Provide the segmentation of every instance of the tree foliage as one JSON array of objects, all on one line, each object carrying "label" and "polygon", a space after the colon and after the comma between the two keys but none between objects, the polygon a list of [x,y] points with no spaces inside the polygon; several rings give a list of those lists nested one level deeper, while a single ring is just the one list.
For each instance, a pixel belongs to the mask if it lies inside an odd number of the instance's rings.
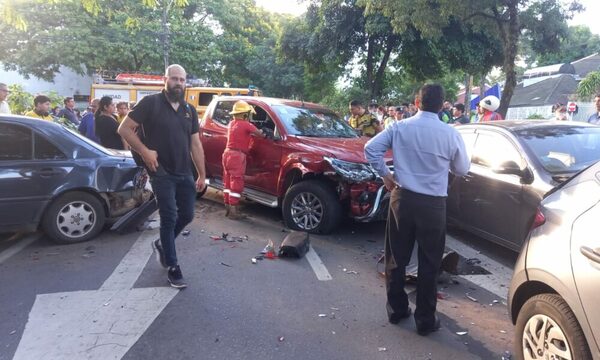
[{"label": "tree foliage", "polygon": [[363,0],[369,13],[381,12],[389,18],[395,31],[402,34],[414,27],[427,39],[439,39],[444,35],[444,30],[453,22],[480,32],[498,40],[502,47],[502,67],[506,77],[506,81],[499,111],[505,115],[516,84],[515,62],[517,55],[519,40],[522,35],[531,39],[531,45],[534,50],[543,54],[555,51],[559,44],[559,36],[564,33],[564,21],[575,11],[582,9],[577,1],[570,1],[566,6],[559,0],[465,0],[461,1],[447,0],[416,1],[410,0]]},{"label": "tree foliage", "polygon": [[524,40],[522,46],[523,48],[522,53],[527,63],[531,66],[541,66],[571,62],[599,52],[600,52],[600,36],[592,33],[588,26],[577,25],[579,26],[569,26],[564,33],[559,38],[559,45],[557,50],[552,52],[539,53],[535,51],[530,43],[529,39]]},{"label": "tree foliage", "polygon": [[579,83],[577,91],[578,96],[585,100],[592,99],[596,94],[600,93],[600,71],[595,71],[587,74],[587,76]]}]

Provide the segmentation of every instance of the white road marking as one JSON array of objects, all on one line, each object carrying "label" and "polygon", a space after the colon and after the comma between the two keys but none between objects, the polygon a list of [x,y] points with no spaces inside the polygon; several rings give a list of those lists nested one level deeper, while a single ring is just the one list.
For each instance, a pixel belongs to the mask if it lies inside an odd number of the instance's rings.
[{"label": "white road marking", "polygon": [[156,230],[144,231],[121,262],[98,291],[82,291],[37,295],[35,302],[13,360],[26,360],[30,359],[49,360],[53,359],[70,360],[86,359],[90,360],[121,359],[137,341],[179,291],[168,287],[131,289],[152,254],[150,243],[158,235]]},{"label": "white road marking", "polygon": [[481,264],[477,264],[492,274],[478,275],[461,275],[461,277],[489,291],[505,300],[507,299],[508,288],[512,278],[513,270],[488,257],[450,236],[446,236],[446,246],[450,248],[466,258],[476,258],[481,260]]},{"label": "white road marking", "polygon": [[132,247],[99,290],[123,290],[132,288],[135,282],[143,270],[148,260],[151,256],[153,252],[151,242],[159,237],[159,229],[147,230],[142,233]]},{"label": "white road marking", "polygon": [[41,233],[36,233],[29,235],[19,241],[7,249],[0,253],[0,264],[1,264],[24,249],[31,244],[36,241],[41,237]]},{"label": "white road marking", "polygon": [[332,277],[324,264],[320,258],[311,245],[308,251],[305,256],[317,277],[317,279],[321,281],[325,281],[332,280]]}]

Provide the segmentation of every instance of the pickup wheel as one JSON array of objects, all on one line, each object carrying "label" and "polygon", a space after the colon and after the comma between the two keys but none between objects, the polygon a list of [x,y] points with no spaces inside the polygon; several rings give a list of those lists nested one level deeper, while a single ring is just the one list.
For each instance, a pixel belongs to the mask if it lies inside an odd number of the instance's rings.
[{"label": "pickup wheel", "polygon": [[282,209],[284,221],[289,228],[294,230],[325,234],[330,232],[337,227],[341,219],[341,205],[337,197],[333,188],[324,182],[316,180],[303,181],[292,186],[288,190],[283,201]]}]

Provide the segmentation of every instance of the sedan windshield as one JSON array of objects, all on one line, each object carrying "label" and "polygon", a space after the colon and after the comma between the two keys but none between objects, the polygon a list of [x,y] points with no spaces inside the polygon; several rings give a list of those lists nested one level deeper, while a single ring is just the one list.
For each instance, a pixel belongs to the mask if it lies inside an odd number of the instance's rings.
[{"label": "sedan windshield", "polygon": [[570,173],[574,173],[579,171],[599,160],[600,160],[600,127],[559,126],[561,127],[549,127],[528,129],[517,131],[517,135],[524,141],[533,152],[541,163],[545,170],[553,174]]},{"label": "sedan windshield", "polygon": [[287,131],[291,135],[330,138],[353,138],[358,137],[355,130],[337,116],[333,111],[325,109],[319,109],[289,106],[290,105],[274,105],[273,108],[281,120]]}]

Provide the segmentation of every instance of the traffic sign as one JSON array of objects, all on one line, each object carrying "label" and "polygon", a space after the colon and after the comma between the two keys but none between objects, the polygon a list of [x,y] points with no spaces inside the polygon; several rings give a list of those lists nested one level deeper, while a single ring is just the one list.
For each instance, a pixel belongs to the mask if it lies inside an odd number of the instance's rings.
[{"label": "traffic sign", "polygon": [[577,109],[577,104],[574,102],[568,102],[567,108],[568,112],[575,112]]}]

